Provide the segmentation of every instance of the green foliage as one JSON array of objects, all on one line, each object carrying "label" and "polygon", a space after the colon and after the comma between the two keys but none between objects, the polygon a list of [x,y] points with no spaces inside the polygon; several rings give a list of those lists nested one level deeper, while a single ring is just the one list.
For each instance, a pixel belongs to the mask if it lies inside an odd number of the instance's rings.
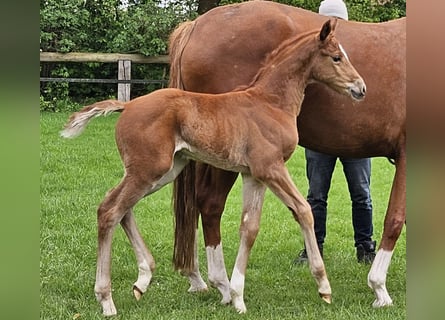
[{"label": "green foliage", "polygon": [[[162,0],[40,0],[40,50],[52,52],[98,52],[121,53],[140,53],[149,56],[167,54],[167,43],[169,34],[182,21],[195,18],[199,0],[172,0],[167,2]],[[79,103],[89,99],[99,100],[116,95],[116,84],[62,83],[45,82],[40,85],[41,110],[49,110],[60,111],[69,100]],[[390,20],[406,15],[406,0],[383,1],[379,0],[346,0],[351,20],[374,22]],[[115,63],[41,63],[41,77],[63,77],[109,79],[117,77],[117,67]],[[166,65],[138,65],[132,64],[132,79],[156,79],[161,80],[168,76],[165,71]],[[279,0],[278,2],[300,7],[317,12],[320,0]],[[144,94],[160,87],[159,85],[150,84],[146,85],[132,85],[132,97]],[[237,0],[221,0],[220,5],[243,1]],[[59,100],[65,103],[59,104]],[[127,5],[123,6],[124,1]]]},{"label": "green foliage", "polygon": [[[40,4],[40,47],[41,51],[70,52],[99,52],[122,53],[140,53],[146,55],[161,55],[167,53],[167,42],[169,34],[178,24],[186,19],[195,15],[186,8],[192,8],[188,2],[177,2],[167,6],[161,6],[158,0],[128,1],[128,6],[122,6],[121,0],[44,0]],[[86,99],[103,99],[116,93],[116,84],[54,83],[41,83],[40,93],[41,97],[41,110],[60,110],[55,106],[54,101],[66,101],[70,99],[79,102]],[[94,63],[41,63],[41,77],[63,77],[109,79],[117,77],[117,64],[113,63],[104,64]],[[132,65],[132,79],[161,79],[164,73],[165,66]],[[140,95],[160,87],[150,84],[143,86],[139,85],[132,91],[132,95]],[[52,107],[48,108],[49,103]]]},{"label": "green foliage", "polygon": [[[53,94],[51,99],[45,99],[44,96],[40,95],[40,100],[39,98],[40,106],[40,112],[55,112],[57,113],[65,111],[76,111],[80,109],[81,105],[78,104],[68,97],[62,98],[58,98],[55,94],[54,96]],[[87,101],[86,99],[85,102]]]},{"label": "green foliage", "polygon": [[293,6],[303,8],[312,11],[317,12],[318,10],[319,5],[321,1],[322,0],[280,0],[276,2],[278,2]]},{"label": "green foliage", "polygon": [[173,7],[162,7],[156,2],[152,1],[148,1],[142,5],[135,5],[129,6],[127,10],[122,10],[120,14],[121,21],[119,32],[116,32],[114,39],[111,40],[110,46],[116,52],[137,52],[148,56],[152,55],[167,54],[167,45],[168,37],[172,30],[181,22],[185,20],[188,16],[180,13]]},{"label": "green foliage", "polygon": [[[346,2],[349,13],[349,19],[352,20],[366,22],[381,22],[390,20],[406,16],[406,0],[392,0],[388,1],[370,0],[348,0]],[[380,4],[384,2],[384,4]]]},{"label": "green foliage", "polygon": [[94,15],[91,14],[96,11],[86,4],[97,1],[69,0],[41,0],[40,5],[40,47],[42,51],[58,52],[82,51],[94,44],[94,34],[92,34],[92,30]]},{"label": "green foliage", "polygon": [[[349,20],[352,20],[366,22],[381,22],[406,16],[406,0],[350,0],[344,0],[348,9]],[[277,0],[277,2],[306,9],[314,12],[318,12],[318,8],[322,0]],[[244,2],[243,0],[222,0],[220,4],[221,5]]]}]

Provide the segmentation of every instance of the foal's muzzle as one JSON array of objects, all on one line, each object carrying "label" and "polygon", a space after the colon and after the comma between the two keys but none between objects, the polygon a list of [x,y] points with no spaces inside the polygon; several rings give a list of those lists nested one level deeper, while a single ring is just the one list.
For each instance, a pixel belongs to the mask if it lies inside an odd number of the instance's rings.
[{"label": "foal's muzzle", "polygon": [[359,79],[355,81],[354,84],[349,87],[349,91],[352,97],[357,100],[361,100],[365,97],[366,91],[366,86],[363,80],[361,79]]}]

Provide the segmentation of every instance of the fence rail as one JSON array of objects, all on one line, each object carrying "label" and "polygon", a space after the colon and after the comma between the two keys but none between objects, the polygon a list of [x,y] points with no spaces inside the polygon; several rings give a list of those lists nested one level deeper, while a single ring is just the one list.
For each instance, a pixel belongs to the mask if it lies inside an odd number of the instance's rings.
[{"label": "fence rail", "polygon": [[131,84],[138,84],[159,83],[166,84],[168,80],[131,79],[131,63],[152,64],[169,64],[169,58],[167,55],[153,56],[146,56],[139,54],[100,53],[86,53],[74,52],[66,53],[44,52],[40,52],[40,62],[77,62],[84,63],[89,62],[118,63],[118,79],[101,79],[79,78],[62,78],[40,77],[40,82],[45,82],[98,83],[118,83],[118,100],[125,101],[130,100]]},{"label": "fence rail", "polygon": [[60,82],[83,83],[112,83],[133,84],[137,84],[160,83],[168,83],[168,80],[159,80],[137,79],[124,80],[112,79],[101,79],[93,78],[95,79],[89,78],[62,78],[44,77],[40,77],[40,81],[43,82]]}]

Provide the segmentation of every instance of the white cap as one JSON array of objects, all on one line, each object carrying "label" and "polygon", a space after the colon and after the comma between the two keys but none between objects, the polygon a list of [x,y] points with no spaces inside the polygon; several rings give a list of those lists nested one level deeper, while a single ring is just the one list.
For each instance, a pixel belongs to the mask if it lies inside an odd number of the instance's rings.
[{"label": "white cap", "polygon": [[348,12],[345,3],[341,0],[323,0],[320,5],[318,13],[323,15],[337,17],[346,20],[348,20]]}]

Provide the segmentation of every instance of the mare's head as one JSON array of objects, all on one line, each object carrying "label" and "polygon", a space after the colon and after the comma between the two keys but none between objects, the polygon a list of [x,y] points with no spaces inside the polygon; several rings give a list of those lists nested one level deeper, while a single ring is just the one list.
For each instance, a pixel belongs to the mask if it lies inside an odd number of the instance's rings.
[{"label": "mare's head", "polygon": [[331,19],[324,23],[320,32],[317,36],[319,44],[319,50],[317,55],[314,60],[312,70],[312,79],[316,81],[324,83],[338,92],[342,94],[349,95],[356,100],[360,100],[364,98],[366,90],[366,86],[362,78],[351,63],[344,49],[337,40],[334,35],[335,28],[337,24],[337,19]]}]

